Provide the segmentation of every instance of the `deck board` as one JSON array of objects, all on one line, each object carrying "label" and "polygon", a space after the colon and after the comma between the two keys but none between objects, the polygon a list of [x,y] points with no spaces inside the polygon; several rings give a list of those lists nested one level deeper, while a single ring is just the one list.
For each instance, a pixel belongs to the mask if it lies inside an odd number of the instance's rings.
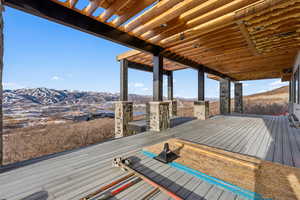
[{"label": "deck board", "polygon": [[[140,161],[133,166],[141,172],[146,174],[180,196],[185,199],[202,199],[211,200],[216,199],[223,200],[240,199],[244,198],[203,181],[154,160],[146,157],[140,153],[142,147],[160,142],[169,138],[176,137],[207,145],[224,149],[230,151],[251,155],[267,160],[300,168],[300,130],[289,126],[287,117],[245,115],[243,116],[218,116],[212,119],[204,121],[191,121],[160,133],[148,132],[116,140],[112,140],[76,150],[43,157],[38,159],[4,167],[0,169],[0,197],[6,199],[20,199],[31,200],[40,199],[44,200],[59,199],[78,199],[97,189],[107,183],[126,173],[116,168],[111,167],[112,158],[117,156],[130,157]],[[142,181],[125,191],[117,195],[115,199],[138,199],[154,188]],[[166,194],[160,192],[151,199],[170,199]]]}]

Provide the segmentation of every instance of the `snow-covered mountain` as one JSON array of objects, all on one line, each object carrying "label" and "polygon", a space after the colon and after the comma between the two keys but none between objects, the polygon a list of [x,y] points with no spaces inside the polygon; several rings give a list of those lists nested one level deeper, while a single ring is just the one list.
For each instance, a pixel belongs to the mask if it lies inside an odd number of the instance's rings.
[{"label": "snow-covered mountain", "polygon": [[33,89],[26,89],[8,90],[4,90],[3,97],[3,102],[4,106],[15,105],[24,105],[29,104],[46,105],[61,104],[59,105],[78,104],[82,103],[85,104],[100,103],[104,103],[110,101],[114,101],[118,100],[119,96],[118,94],[107,93],[103,92],[83,92],[77,91],[59,90],[44,88],[35,88]]}]

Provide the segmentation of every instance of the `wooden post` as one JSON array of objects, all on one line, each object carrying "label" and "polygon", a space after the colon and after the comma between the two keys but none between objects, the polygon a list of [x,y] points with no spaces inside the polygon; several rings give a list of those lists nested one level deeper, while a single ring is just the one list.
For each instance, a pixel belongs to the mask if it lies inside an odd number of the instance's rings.
[{"label": "wooden post", "polygon": [[115,103],[115,138],[118,138],[128,136],[134,133],[133,132],[133,131],[129,129],[129,122],[133,120],[133,104],[132,102],[128,102],[128,73],[129,61],[125,59],[121,59],[123,60],[120,60],[120,101]]},{"label": "wooden post", "polygon": [[128,101],[128,60],[124,59],[123,58],[120,62],[120,101]]},{"label": "wooden post", "polygon": [[230,89],[230,80],[226,79],[220,79],[220,114],[225,114],[223,115],[230,114],[231,108]]},{"label": "wooden post", "polygon": [[198,101],[204,101],[205,99],[205,92],[204,94],[205,88],[205,80],[204,73],[203,69],[199,69],[198,72]]},{"label": "wooden post", "polygon": [[4,24],[3,17],[2,13],[4,8],[2,4],[2,1],[0,1],[0,166],[4,165],[3,164],[3,156],[4,158],[3,151],[3,112],[2,108],[3,94],[3,82],[2,84],[3,78],[2,80],[3,72],[3,63],[4,45],[4,41],[3,30]]},{"label": "wooden post", "polygon": [[234,112],[239,113],[243,113],[243,88],[242,83],[235,83],[234,86]]},{"label": "wooden post", "polygon": [[173,100],[173,73],[171,70],[168,75],[168,100]]},{"label": "wooden post", "polygon": [[291,98],[292,94],[292,87],[291,89],[292,85],[291,79],[289,82],[289,101],[291,104],[292,100],[292,96]]},{"label": "wooden post", "polygon": [[163,57],[160,55],[153,55],[153,101],[163,101]]},{"label": "wooden post", "polygon": [[297,102],[295,103],[299,104],[300,102],[300,76],[299,78],[300,74],[300,70],[299,72],[300,69],[298,68],[296,72],[296,79],[297,87],[296,85],[297,89],[297,95],[296,93],[297,97]]},{"label": "wooden post", "polygon": [[294,74],[293,77],[293,83],[292,81],[293,85],[293,103],[296,103],[296,94],[297,96],[296,91],[296,82]]}]

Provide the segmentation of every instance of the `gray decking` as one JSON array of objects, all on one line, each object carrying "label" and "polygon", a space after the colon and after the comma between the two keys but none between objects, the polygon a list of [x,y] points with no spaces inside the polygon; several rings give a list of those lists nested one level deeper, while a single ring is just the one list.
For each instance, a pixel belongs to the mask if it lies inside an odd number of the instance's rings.
[{"label": "gray decking", "polygon": [[[226,200],[235,199],[242,199],[234,194],[209,184],[182,172],[166,166],[146,157],[139,153],[142,146],[153,144],[171,137],[178,137],[240,153],[256,156],[260,158],[300,168],[300,129],[290,128],[286,117],[256,116],[247,116],[242,117],[238,116],[218,116],[213,119],[205,121],[192,121],[160,133],[154,133],[148,132],[132,136],[95,145],[75,151],[62,153],[57,156],[49,156],[44,158],[37,162],[18,168],[10,170],[3,168],[0,174],[0,198],[9,200],[14,199],[78,199],[91,191],[123,174],[121,170],[111,167],[111,161],[113,157],[122,155],[125,156],[131,156],[140,161],[134,167],[172,190],[185,199],[205,199],[209,200],[218,199]],[[152,188],[144,182],[140,183],[121,193],[113,199],[138,199],[144,194]],[[164,194],[160,193],[152,199],[169,199]]]}]

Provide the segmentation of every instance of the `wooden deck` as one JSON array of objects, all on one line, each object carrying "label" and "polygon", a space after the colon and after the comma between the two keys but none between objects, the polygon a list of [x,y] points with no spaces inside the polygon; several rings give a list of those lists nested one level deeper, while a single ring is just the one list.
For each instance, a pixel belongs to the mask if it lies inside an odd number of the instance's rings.
[{"label": "wooden deck", "polygon": [[[257,116],[219,116],[206,121],[191,121],[176,127],[160,133],[145,132],[137,135],[110,141],[73,151],[58,154],[2,168],[0,172],[0,199],[11,200],[15,199],[34,200],[39,199],[43,200],[54,199],[77,199],[95,190],[100,186],[125,173],[120,170],[111,166],[112,158],[118,156],[130,156],[139,161],[134,167],[167,187],[185,199],[227,200],[243,198],[189,175],[142,155],[140,151],[143,146],[153,144],[171,137],[179,137],[187,140],[253,156],[291,166],[300,167],[300,129],[290,128],[287,117]],[[152,188],[145,182],[141,182],[112,199],[139,199]],[[159,193],[152,199],[169,199],[166,195]]]}]

